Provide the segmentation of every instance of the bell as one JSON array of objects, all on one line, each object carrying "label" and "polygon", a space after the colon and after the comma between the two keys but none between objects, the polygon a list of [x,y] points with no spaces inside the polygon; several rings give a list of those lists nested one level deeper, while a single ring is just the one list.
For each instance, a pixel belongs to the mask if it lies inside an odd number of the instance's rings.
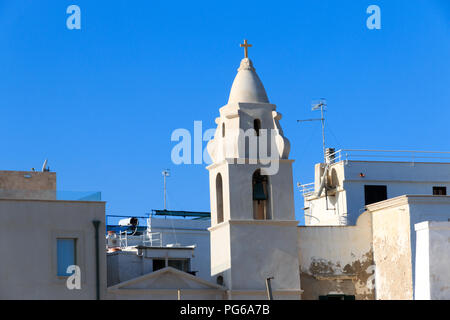
[{"label": "bell", "polygon": [[256,182],[253,188],[253,200],[267,200],[267,196],[264,191],[264,187],[262,182]]}]

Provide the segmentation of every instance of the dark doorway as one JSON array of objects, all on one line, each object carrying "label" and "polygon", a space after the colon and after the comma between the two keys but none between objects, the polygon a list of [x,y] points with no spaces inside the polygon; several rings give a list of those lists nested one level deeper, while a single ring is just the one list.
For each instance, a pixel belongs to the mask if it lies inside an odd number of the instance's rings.
[{"label": "dark doorway", "polygon": [[331,294],[327,295],[319,296],[319,300],[355,300],[355,296],[353,295],[335,294]]},{"label": "dark doorway", "polygon": [[383,185],[366,185],[364,186],[365,198],[365,205],[367,205],[381,201],[386,200],[387,198],[387,186]]}]

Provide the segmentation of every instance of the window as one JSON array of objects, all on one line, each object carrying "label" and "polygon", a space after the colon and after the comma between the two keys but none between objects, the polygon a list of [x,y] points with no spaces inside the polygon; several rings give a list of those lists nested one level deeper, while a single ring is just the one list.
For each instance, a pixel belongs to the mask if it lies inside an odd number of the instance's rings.
[{"label": "window", "polygon": [[225,123],[222,123],[222,137],[225,137]]},{"label": "window", "polygon": [[383,185],[366,185],[364,186],[365,198],[365,205],[367,205],[381,201],[386,200],[387,198],[387,186]]},{"label": "window", "polygon": [[168,262],[168,266],[169,266],[182,271],[187,272],[190,270],[190,260],[188,259],[169,259]]},{"label": "window", "polygon": [[433,189],[433,195],[447,195],[447,191],[445,186],[434,186]]},{"label": "window", "polygon": [[155,271],[165,268],[166,264],[165,266],[165,259],[153,259],[152,264],[153,262],[153,271]]},{"label": "window", "polygon": [[255,119],[254,122],[254,129],[256,133],[256,136],[259,136],[261,127],[261,121],[259,119]]},{"label": "window", "polygon": [[222,178],[220,173],[219,172],[216,178],[216,198],[217,218],[217,223],[222,223],[224,219],[223,212],[223,193]]},{"label": "window", "polygon": [[265,220],[270,219],[270,215],[268,210],[268,206],[267,204],[269,199],[268,194],[268,177],[265,175],[261,175],[260,169],[257,169],[253,175],[252,181],[253,193],[252,191],[253,199],[253,213],[254,219],[259,220]]},{"label": "window", "polygon": [[62,238],[57,238],[57,276],[69,276],[72,274],[67,273],[67,268],[71,265],[76,265],[76,239]]}]

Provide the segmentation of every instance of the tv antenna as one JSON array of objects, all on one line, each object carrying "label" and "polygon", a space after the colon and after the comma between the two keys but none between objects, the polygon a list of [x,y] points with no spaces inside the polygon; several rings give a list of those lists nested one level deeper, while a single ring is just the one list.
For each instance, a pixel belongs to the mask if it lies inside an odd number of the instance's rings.
[{"label": "tv antenna", "polygon": [[162,174],[164,178],[164,210],[166,210],[166,178],[170,176],[170,169],[166,169],[162,171]]},{"label": "tv antenna", "polygon": [[325,118],[324,113],[327,109],[327,103],[325,98],[322,98],[312,103],[312,111],[315,111],[320,110],[321,114],[321,118],[306,119],[302,120],[297,120],[298,123],[313,121],[321,121],[322,127],[322,134],[323,150],[323,154],[325,162],[326,162],[326,157],[325,136]]}]

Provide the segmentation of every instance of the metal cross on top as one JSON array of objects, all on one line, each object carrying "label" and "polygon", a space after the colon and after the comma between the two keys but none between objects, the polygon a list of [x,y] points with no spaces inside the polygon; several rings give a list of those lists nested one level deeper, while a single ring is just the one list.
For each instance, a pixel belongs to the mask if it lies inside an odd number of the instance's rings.
[{"label": "metal cross on top", "polygon": [[247,40],[244,40],[244,44],[240,44],[240,47],[244,47],[245,53],[245,58],[248,58],[248,47],[252,47],[252,45],[247,43]]}]

